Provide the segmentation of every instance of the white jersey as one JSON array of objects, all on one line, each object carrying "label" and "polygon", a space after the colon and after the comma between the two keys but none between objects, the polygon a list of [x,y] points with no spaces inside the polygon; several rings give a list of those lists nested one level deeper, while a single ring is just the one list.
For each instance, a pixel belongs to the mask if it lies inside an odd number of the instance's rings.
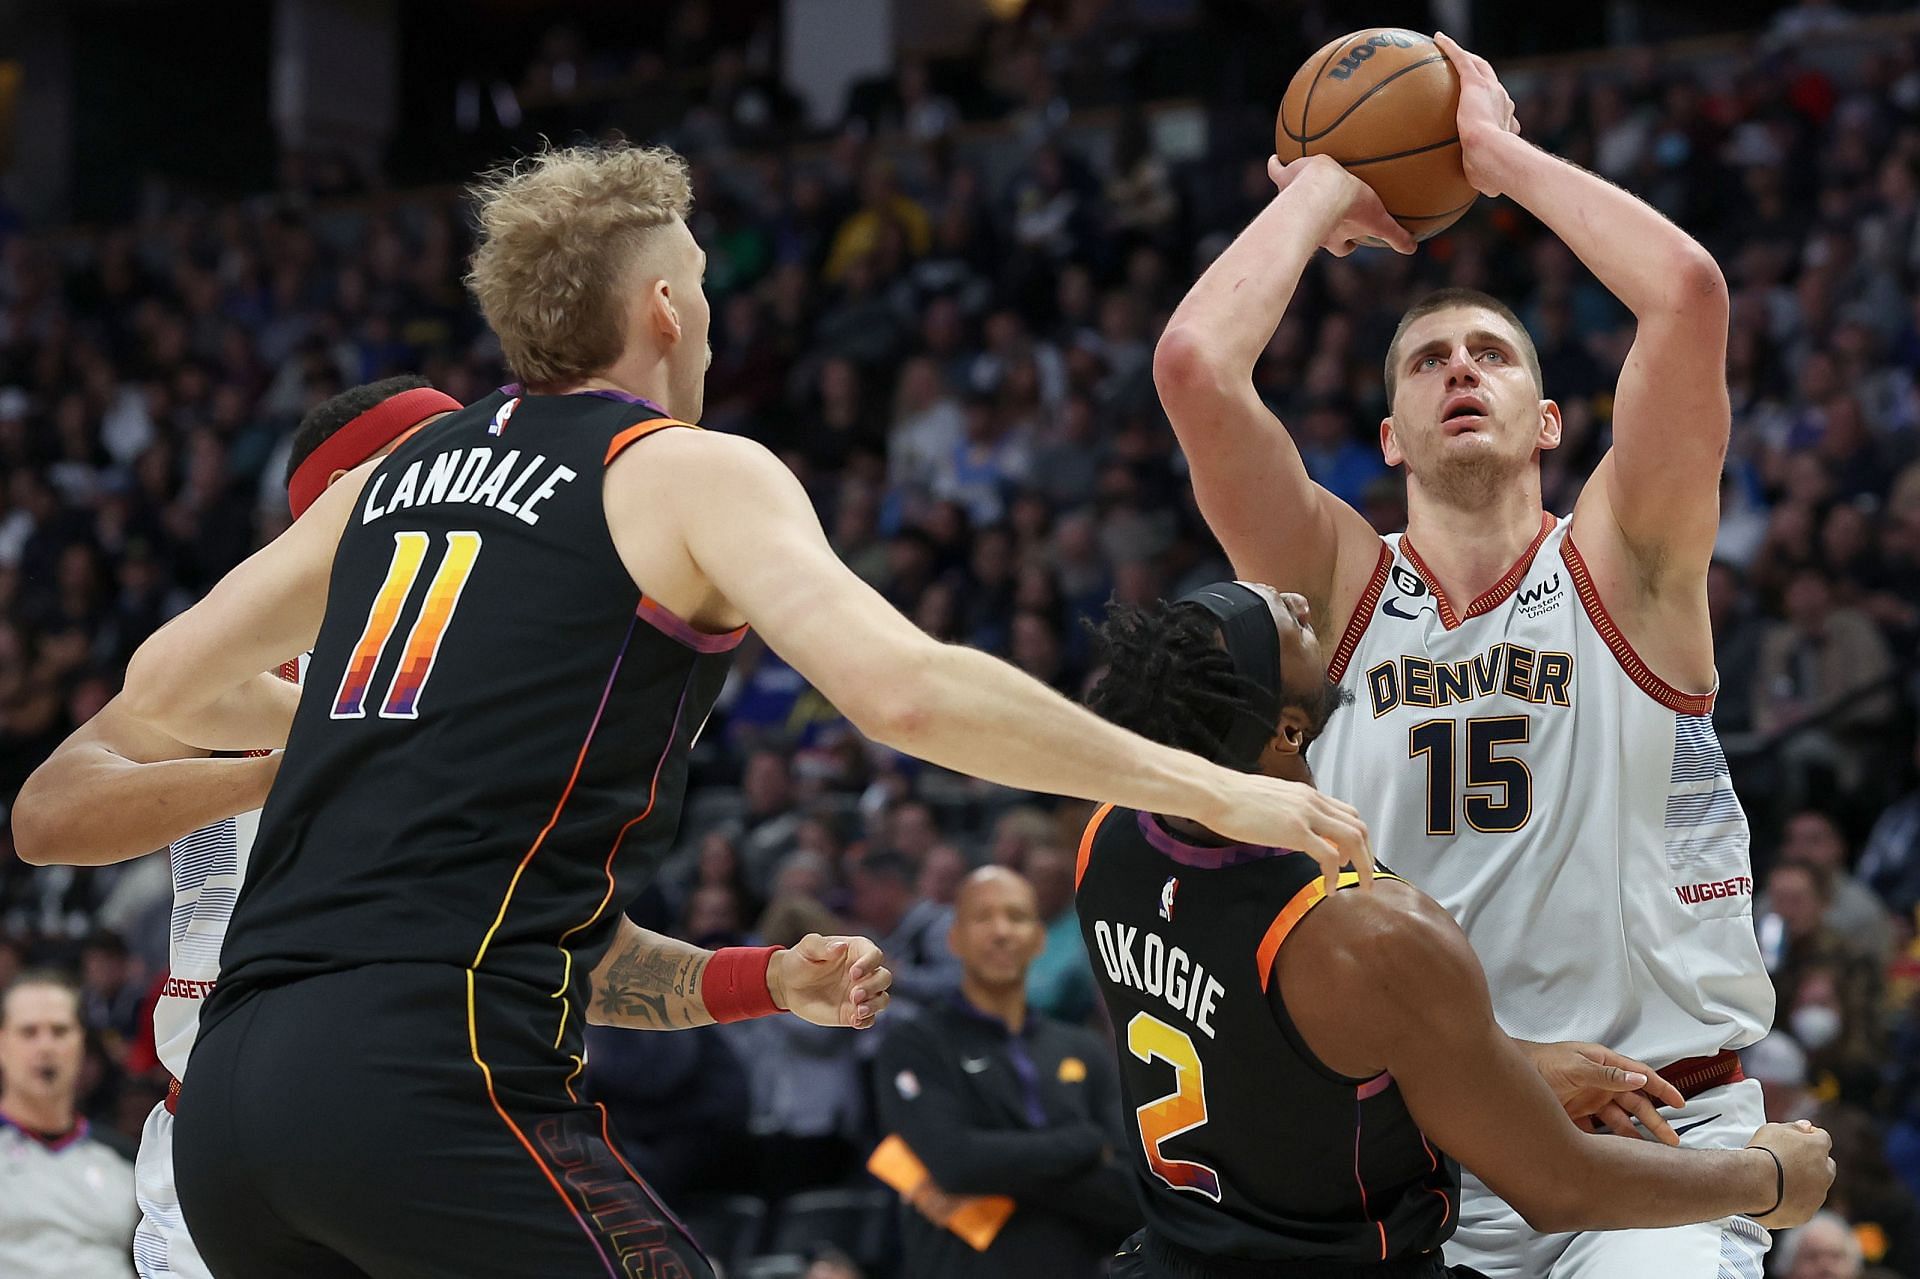
[{"label": "white jersey", "polygon": [[1309,755],[1322,788],[1360,807],[1380,861],[1435,897],[1460,922],[1486,970],[1499,1020],[1508,1034],[1531,1040],[1589,1039],[1658,1066],[1751,1044],[1772,1024],[1775,997],[1754,936],[1748,828],[1710,718],[1712,695],[1683,694],[1651,673],[1611,620],[1570,537],[1571,520],[1545,517],[1534,545],[1495,587],[1457,614],[1404,537],[1386,538],[1378,568],[1334,654],[1329,677],[1353,691],[1354,705],[1335,714]]},{"label": "white jersey", "polygon": [[[170,845],[169,860],[174,893],[169,936],[169,974],[153,1011],[156,1053],[175,1079],[183,1079],[197,1034],[201,1006],[216,984],[223,943],[248,865],[261,814],[256,810],[207,825]],[[207,1279],[208,1271],[187,1231],[175,1187],[171,1151],[172,1116],[163,1102],[152,1110],[145,1125],[134,1170],[139,1219],[134,1242],[134,1258],[139,1279]],[[280,676],[298,683],[305,675],[306,657],[282,666]]]},{"label": "white jersey", "polygon": [[[260,819],[259,809],[211,824],[171,844],[168,854],[174,894],[169,937],[169,974],[156,1003],[153,1018],[157,1056],[177,1080],[183,1078],[197,1031],[200,1008],[217,981],[221,949],[246,870]],[[306,658],[282,666],[282,677],[297,682],[304,673]]]}]

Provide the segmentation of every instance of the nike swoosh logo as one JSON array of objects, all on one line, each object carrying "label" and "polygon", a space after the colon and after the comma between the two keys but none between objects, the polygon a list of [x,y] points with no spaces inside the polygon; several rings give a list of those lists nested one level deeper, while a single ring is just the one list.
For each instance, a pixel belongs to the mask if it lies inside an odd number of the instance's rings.
[{"label": "nike swoosh logo", "polygon": [[1399,596],[1388,598],[1381,606],[1382,611],[1392,616],[1406,620],[1417,620],[1418,614],[1406,612],[1397,607]]},{"label": "nike swoosh logo", "polygon": [[963,1070],[969,1073],[981,1073],[988,1069],[991,1063],[989,1059],[983,1058],[963,1059],[960,1064]]},{"label": "nike swoosh logo", "polygon": [[1683,1136],[1688,1132],[1692,1130],[1721,1118],[1722,1114],[1715,1114],[1684,1125],[1673,1126],[1676,1136]]}]

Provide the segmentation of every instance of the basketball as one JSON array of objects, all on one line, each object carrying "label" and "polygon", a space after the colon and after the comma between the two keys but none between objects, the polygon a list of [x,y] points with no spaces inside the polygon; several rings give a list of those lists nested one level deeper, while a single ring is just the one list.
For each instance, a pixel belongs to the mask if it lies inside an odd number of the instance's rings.
[{"label": "basketball", "polygon": [[1429,36],[1398,28],[1373,28],[1345,35],[1321,48],[1295,74],[1282,101],[1276,125],[1276,153],[1284,163],[1317,153],[1332,156],[1379,195],[1388,212],[1417,240],[1425,240],[1452,225],[1478,196],[1465,175],[1455,122],[1461,82],[1453,66]]}]

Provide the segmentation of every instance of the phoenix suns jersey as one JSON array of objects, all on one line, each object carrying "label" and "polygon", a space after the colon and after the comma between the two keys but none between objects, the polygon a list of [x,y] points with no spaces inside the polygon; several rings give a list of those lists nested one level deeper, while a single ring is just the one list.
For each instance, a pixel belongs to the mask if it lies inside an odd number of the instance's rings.
[{"label": "phoenix suns jersey", "polygon": [[586,979],[612,937],[619,917],[669,847],[680,815],[689,749],[715,700],[740,633],[702,634],[646,597],[633,583],[608,532],[602,497],[604,468],[647,434],[676,424],[650,405],[610,393],[525,397],[501,392],[435,422],[400,445],[368,478],[335,554],[327,606],[281,770],[266,806],[207,1019],[210,1025],[255,987],[361,966],[406,961],[466,968],[470,1003],[495,1007],[494,1033],[578,1057]]},{"label": "phoenix suns jersey", "polygon": [[1309,756],[1324,789],[1359,806],[1377,847],[1391,850],[1397,871],[1442,903],[1461,924],[1486,970],[1501,1026],[1519,1039],[1596,1041],[1657,1066],[1753,1043],[1772,1023],[1774,996],[1753,932],[1748,828],[1710,718],[1713,696],[1676,690],[1649,670],[1611,619],[1571,538],[1571,520],[1543,516],[1540,534],[1496,587],[1462,609],[1447,599],[1405,537],[1386,538],[1377,570],[1334,654],[1329,677],[1353,690],[1355,703],[1333,716]]},{"label": "phoenix suns jersey", "polygon": [[1340,1075],[1321,1063],[1296,1031],[1272,976],[1275,959],[1293,927],[1326,895],[1317,864],[1305,854],[1247,846],[1199,846],[1181,840],[1150,815],[1109,805],[1097,811],[1080,844],[1076,903],[1081,931],[1115,1030],[1132,1165],[1148,1225],[1161,1239],[1190,1253],[1261,1261],[1401,1259],[1436,1250],[1455,1229],[1459,1168],[1426,1142],[1389,1075],[1364,1080]]}]

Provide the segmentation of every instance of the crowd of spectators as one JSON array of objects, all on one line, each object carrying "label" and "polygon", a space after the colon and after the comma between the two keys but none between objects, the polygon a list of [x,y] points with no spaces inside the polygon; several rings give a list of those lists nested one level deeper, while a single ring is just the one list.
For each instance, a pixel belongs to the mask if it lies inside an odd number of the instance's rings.
[{"label": "crowd of spectators", "polygon": [[[1199,266],[1271,196],[1258,131],[1217,113],[1206,157],[1169,160],[1138,103],[1086,124],[1072,104],[1091,41],[1011,23],[989,41],[987,128],[956,144],[961,112],[916,63],[856,96],[847,125],[816,146],[767,150],[739,93],[714,111],[629,131],[679,144],[691,156],[715,322],[705,424],[768,442],[804,481],[845,561],[929,633],[998,653],[1069,696],[1085,688],[1094,658],[1083,626],[1111,598],[1139,604],[1223,575],[1150,381],[1156,333]],[[1710,602],[1722,684],[1716,716],[1755,825],[1756,924],[1781,998],[1777,1031],[1750,1055],[1776,1115],[1816,1117],[1836,1134],[1838,1232],[1883,1274],[1920,1276],[1920,789],[1911,670],[1920,614],[1920,45],[1881,40],[1832,73],[1778,45],[1684,66],[1651,52],[1614,64],[1514,78],[1529,137],[1641,193],[1709,245],[1732,285],[1732,438]],[[287,433],[306,407],[359,381],[412,370],[466,400],[508,380],[460,281],[469,232],[457,193],[340,202],[166,200],[121,226],[8,234],[0,244],[0,799],[112,693],[131,648],[284,522]],[[945,939],[956,889],[969,868],[994,862],[1033,884],[1048,935],[1029,982],[1033,1007],[1070,1022],[1096,1015],[1088,963],[1072,920],[1072,850],[1085,810],[986,787],[890,754],[863,740],[775,654],[750,639],[698,751],[680,853],[634,909],[636,920],[707,945],[853,929],[880,939],[897,976],[895,1017],[949,996],[959,971]],[[1509,204],[1486,203],[1411,259],[1378,252],[1316,261],[1256,373],[1317,477],[1387,532],[1404,526],[1404,496],[1373,442],[1383,403],[1379,358],[1402,306],[1429,286],[1479,286],[1511,301],[1536,336],[1548,390],[1565,409],[1565,444],[1545,460],[1547,508],[1564,513],[1606,446],[1610,392],[1631,322],[1562,246]],[[853,1183],[879,1134],[870,1085],[876,1042],[780,1020],[662,1037],[594,1031],[589,1082],[664,1195],[784,1195]],[[89,1038],[81,1107],[101,1125],[134,1134],[156,1091],[148,1011],[165,964],[169,883],[159,857],[91,873],[0,858],[0,984],[29,962],[73,969]],[[541,46],[524,79],[565,100],[567,34]],[[713,50],[715,88],[747,51]]]}]

